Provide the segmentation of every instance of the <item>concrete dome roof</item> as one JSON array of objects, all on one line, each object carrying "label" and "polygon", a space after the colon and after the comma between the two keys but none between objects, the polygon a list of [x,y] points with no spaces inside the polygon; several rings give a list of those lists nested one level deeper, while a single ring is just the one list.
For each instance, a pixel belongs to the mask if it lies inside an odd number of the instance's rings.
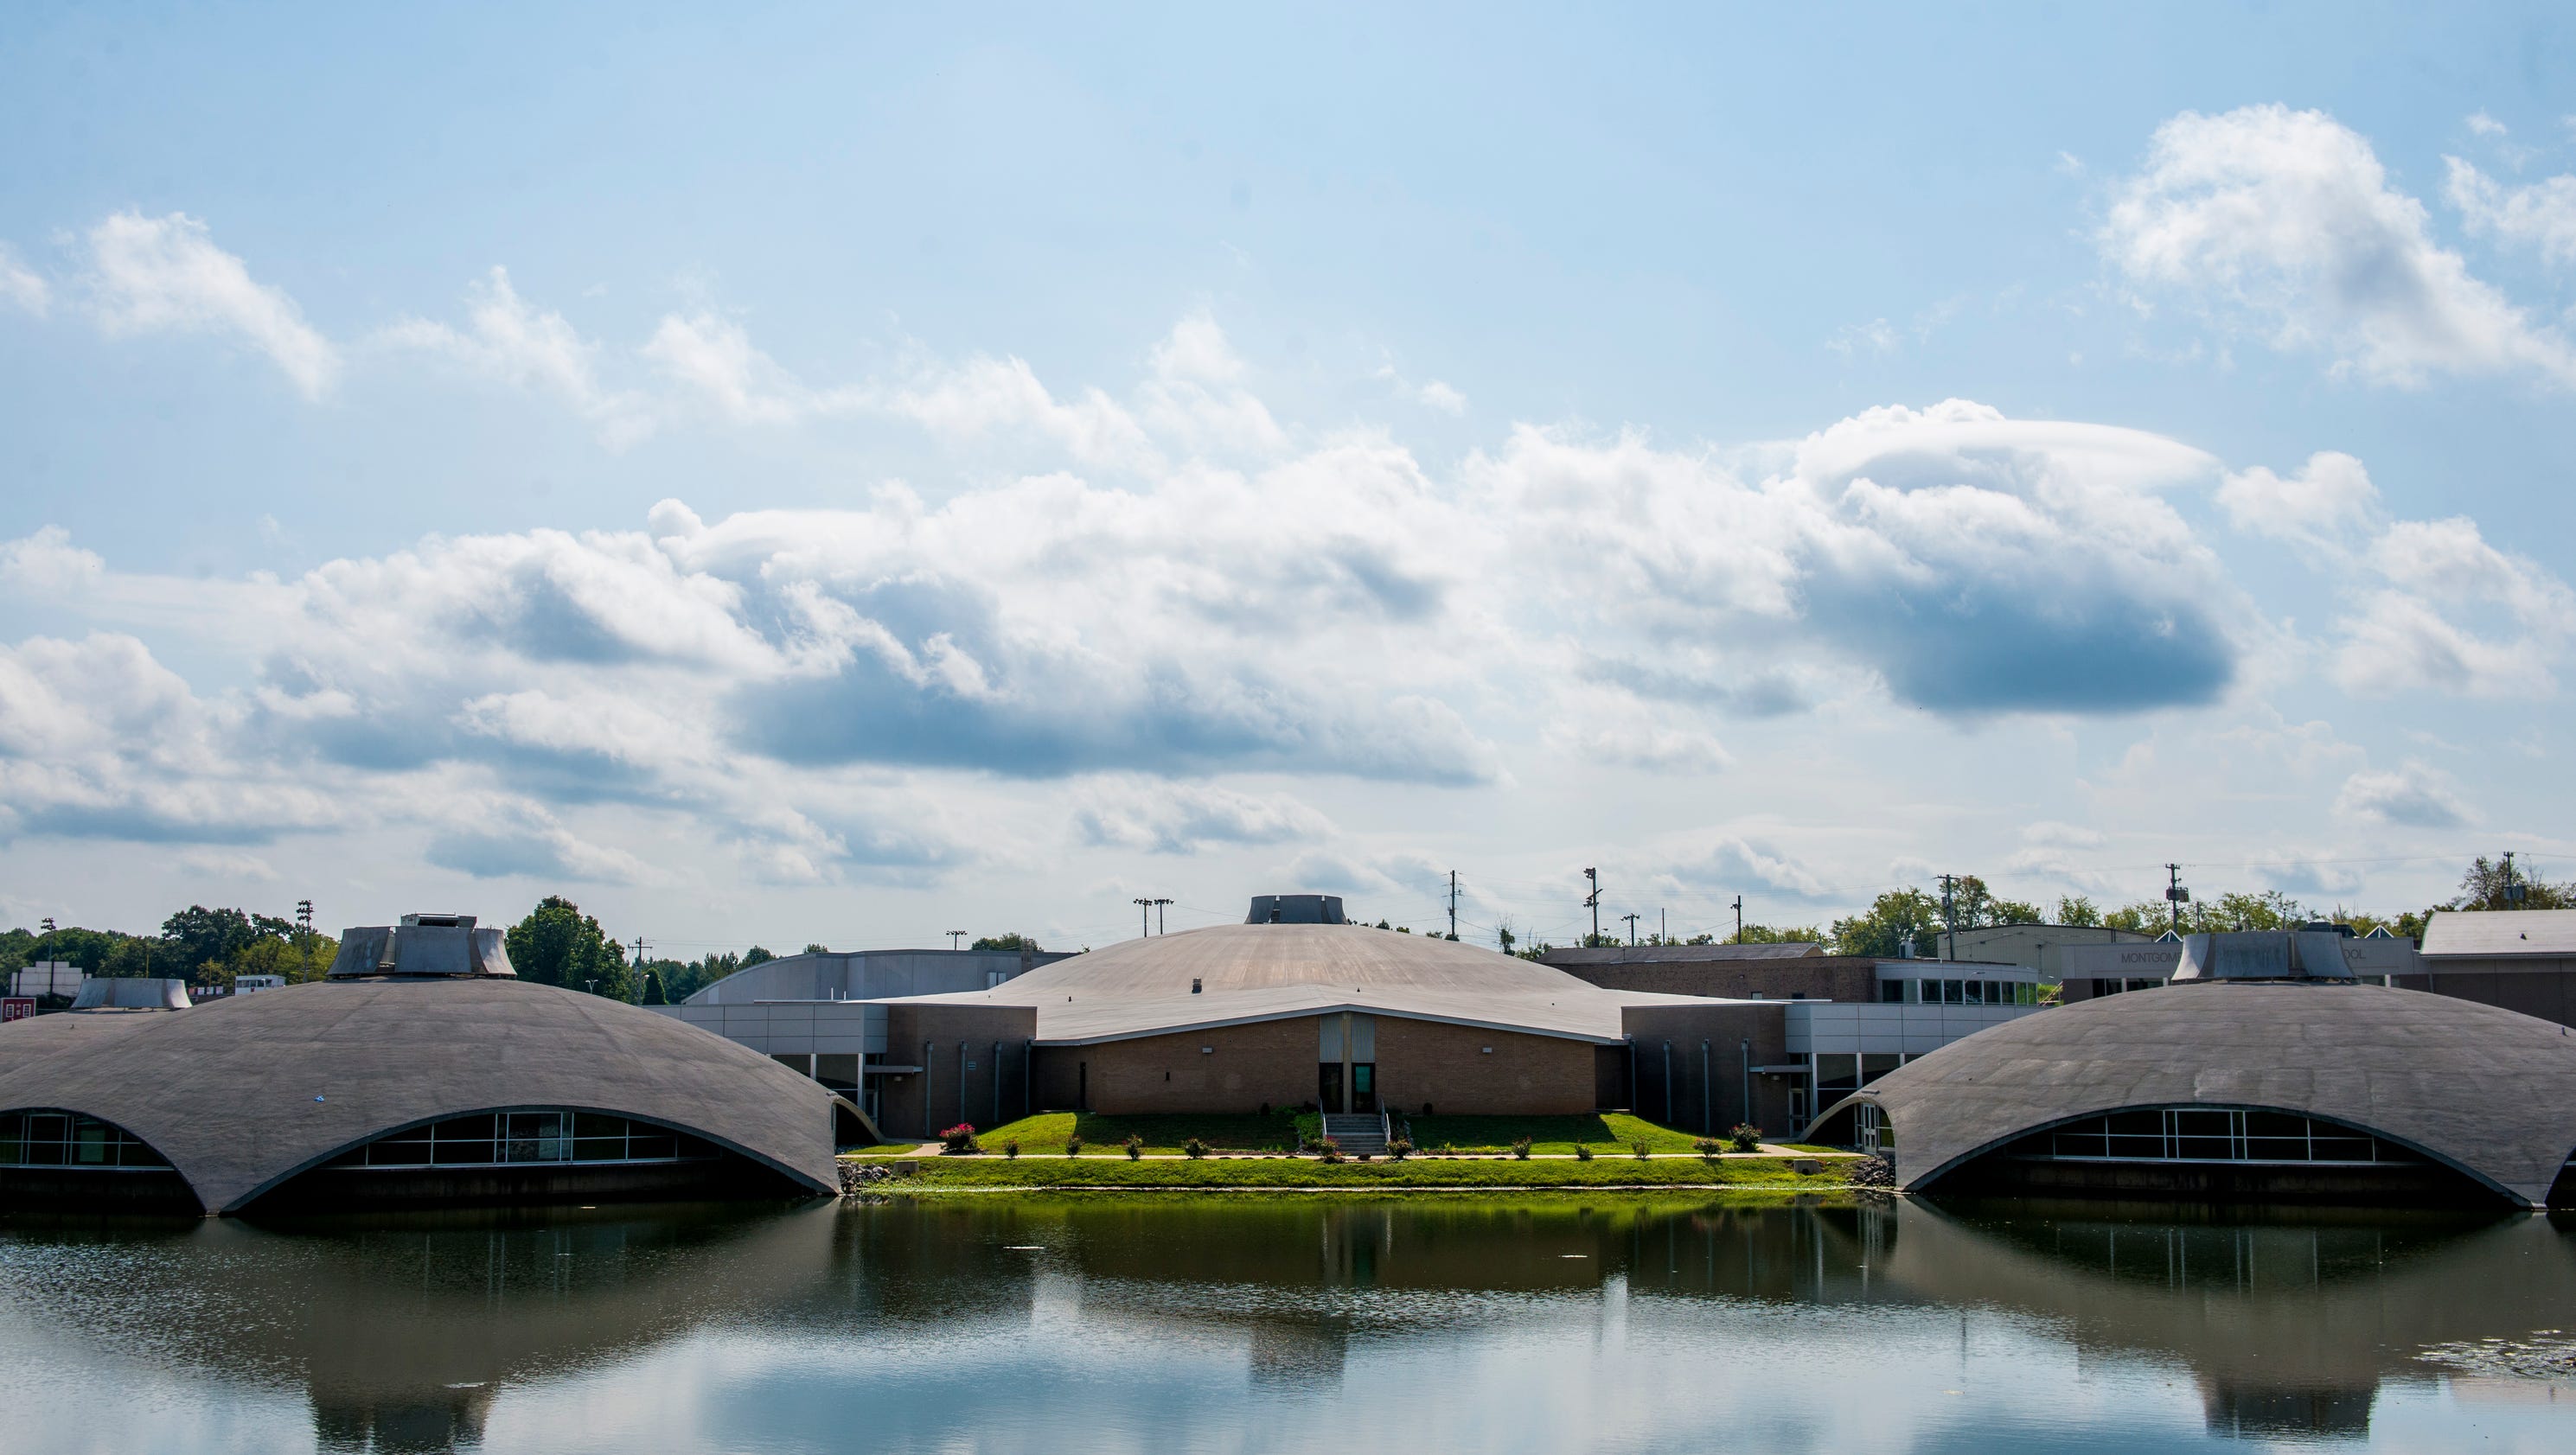
[{"label": "concrete dome roof", "polygon": [[1550,966],[1447,940],[1346,925],[1244,924],[1139,938],[1040,967],[990,990],[920,998],[955,1003],[1024,1005],[1036,1008],[1040,1044],[1067,1044],[1343,1010],[1440,1020],[1615,1044],[1621,1039],[1621,1007],[1649,1003],[1702,1003],[1691,998],[1606,990]]},{"label": "concrete dome roof", "polygon": [[2201,1105],[2282,1110],[2356,1126],[2416,1151],[2523,1205],[2542,1205],[2576,1145],[2576,1037],[2555,1023],[2456,998],[2367,985],[2211,981],[2083,1001],[1995,1026],[1911,1061],[1823,1111],[1810,1133],[1863,1102],[1874,1103],[1894,1130],[1899,1186],[1924,1189],[1970,1160],[2034,1131],[2095,1114],[2132,1107]]},{"label": "concrete dome roof", "polygon": [[818,1194],[837,1190],[831,1092],[767,1057],[680,1021],[600,997],[510,979],[327,981],[221,1000],[175,1015],[61,1014],[0,1027],[0,1110],[56,1109],[83,1113],[121,1127],[165,1157],[209,1213],[234,1213],[281,1182],[355,1145],[428,1120],[498,1109],[564,1107],[659,1123],[701,1137]]},{"label": "concrete dome roof", "polygon": [[1389,989],[1564,993],[1597,989],[1571,975],[1535,962],[1426,935],[1410,935],[1346,925],[1250,924],[1227,925],[1126,941],[1034,970],[1006,983],[1005,989],[1025,991],[1032,997],[1070,993],[1134,999],[1188,992],[1196,978],[1207,994],[1321,984],[1346,990]]}]

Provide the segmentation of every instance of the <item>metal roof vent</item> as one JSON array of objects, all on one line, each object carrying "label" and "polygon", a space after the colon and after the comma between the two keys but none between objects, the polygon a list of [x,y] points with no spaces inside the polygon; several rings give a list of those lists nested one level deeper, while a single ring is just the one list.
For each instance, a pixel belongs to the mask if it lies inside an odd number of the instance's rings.
[{"label": "metal roof vent", "polygon": [[502,929],[477,927],[476,916],[445,913],[406,913],[398,926],[351,927],[342,932],[340,950],[327,976],[332,979],[380,977],[483,977],[516,978],[507,955]]},{"label": "metal roof vent", "polygon": [[1315,894],[1254,895],[1245,923],[1324,924],[1347,924],[1340,896]]},{"label": "metal roof vent", "polygon": [[2230,980],[2321,980],[2350,981],[2358,978],[2342,952],[2347,935],[2330,928],[2280,932],[2246,932],[2195,934],[2184,938],[2181,960],[2172,978],[2174,982]]}]

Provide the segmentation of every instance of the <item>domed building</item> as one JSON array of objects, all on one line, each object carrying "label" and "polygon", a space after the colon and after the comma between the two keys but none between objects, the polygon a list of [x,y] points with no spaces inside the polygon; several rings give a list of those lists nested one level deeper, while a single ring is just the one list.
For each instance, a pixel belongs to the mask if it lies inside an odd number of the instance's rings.
[{"label": "domed building", "polygon": [[809,1195],[836,1192],[835,1141],[874,1138],[852,1105],[766,1057],[639,1007],[517,979],[497,930],[478,927],[471,916],[418,914],[395,926],[348,929],[326,980],[164,1013],[110,1010],[65,1012],[0,1027],[0,1204],[186,1209],[211,1215],[315,1207]]},{"label": "domed building", "polygon": [[2358,983],[2331,929],[2301,933],[2193,935],[2170,987],[2073,1004],[1988,1030],[1911,1061],[1824,1110],[1808,1139],[1885,1150],[1905,1191],[2053,1193],[2225,1200],[2288,1199],[2364,1202],[2496,1202],[2528,1207],[2576,1205],[2576,1036],[2553,1022],[2453,997]]}]

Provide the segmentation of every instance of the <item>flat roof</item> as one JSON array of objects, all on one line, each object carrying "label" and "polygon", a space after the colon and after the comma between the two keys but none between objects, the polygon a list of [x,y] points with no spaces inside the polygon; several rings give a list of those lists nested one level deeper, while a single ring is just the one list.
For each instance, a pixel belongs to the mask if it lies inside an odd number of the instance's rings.
[{"label": "flat roof", "polygon": [[2522,956],[2576,957],[2576,910],[2525,910],[2521,911],[2437,911],[2427,924],[2420,953],[2427,958],[2506,958]]}]

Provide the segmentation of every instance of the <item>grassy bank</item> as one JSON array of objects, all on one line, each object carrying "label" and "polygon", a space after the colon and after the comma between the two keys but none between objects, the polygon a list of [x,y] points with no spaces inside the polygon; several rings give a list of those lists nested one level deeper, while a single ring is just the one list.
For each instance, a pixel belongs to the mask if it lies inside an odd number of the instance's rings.
[{"label": "grassy bank", "polygon": [[919,1175],[882,1185],[884,1191],[1005,1188],[1325,1188],[1354,1190],[1420,1188],[1738,1187],[1783,1190],[1841,1188],[1844,1183],[1836,1163],[1817,1174],[1802,1175],[1781,1158],[1665,1158],[1603,1157],[1589,1162],[1565,1158],[1532,1161],[1443,1159],[1327,1164],[1308,1158],[1253,1158],[1141,1160],[1022,1156],[1014,1160],[996,1156],[922,1158]]},{"label": "grassy bank", "polygon": [[[977,1131],[980,1144],[994,1153],[1015,1139],[1026,1156],[1060,1157],[1068,1137],[1078,1134],[1084,1143],[1082,1157],[1125,1158],[1122,1143],[1131,1135],[1142,1137],[1148,1155],[1178,1155],[1191,1137],[1220,1152],[1284,1152],[1296,1150],[1301,1119],[1313,1133],[1317,1118],[1281,1112],[1264,1117],[1251,1114],[1114,1115],[1056,1110]],[[1519,1138],[1529,1138],[1537,1154],[1570,1155],[1581,1145],[1604,1155],[1626,1154],[1640,1140],[1659,1153],[1690,1152],[1696,1135],[1621,1112],[1572,1116],[1398,1116],[1398,1131],[1409,1124],[1415,1145],[1423,1151],[1504,1152]]]}]

